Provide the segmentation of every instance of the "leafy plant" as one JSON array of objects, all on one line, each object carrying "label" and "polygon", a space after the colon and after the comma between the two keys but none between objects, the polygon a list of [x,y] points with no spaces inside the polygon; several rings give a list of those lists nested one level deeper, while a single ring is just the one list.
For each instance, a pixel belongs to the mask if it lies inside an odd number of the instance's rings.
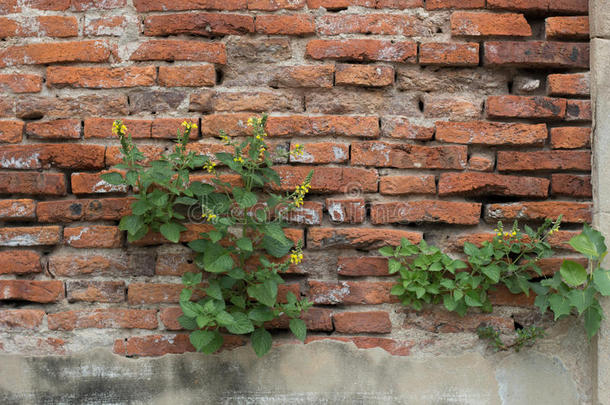
[{"label": "leafy plant", "polygon": [[489,340],[496,350],[508,350],[512,348],[518,353],[524,346],[530,346],[534,344],[536,340],[545,336],[545,333],[543,329],[535,326],[531,326],[516,330],[517,337],[512,344],[506,344],[500,337],[500,332],[491,326],[482,326],[477,329],[478,338]]},{"label": "leafy plant", "polygon": [[[189,247],[197,253],[195,263],[201,272],[184,274],[182,281],[185,287],[180,294],[180,305],[184,314],[179,318],[180,325],[191,331],[189,340],[198,351],[212,354],[223,345],[221,330],[235,335],[249,335],[256,354],[262,357],[271,347],[271,335],[264,327],[265,323],[284,315],[289,318],[289,328],[298,339],[305,340],[306,326],[300,317],[312,304],[306,300],[300,300],[292,293],[287,293],[285,303],[278,303],[278,286],[284,283],[281,274],[303,259],[301,240],[296,245],[284,234],[285,218],[288,213],[303,204],[303,198],[309,190],[313,171],[309,174],[293,193],[284,196],[268,192],[266,186],[272,184],[281,185],[280,177],[273,169],[272,157],[265,141],[266,134],[264,130],[266,116],[247,120],[253,134],[240,142],[233,140],[221,132],[220,139],[233,153],[222,152],[215,154],[216,161],[226,166],[229,172],[240,175],[241,184],[237,185],[224,180],[216,169],[217,163],[188,149],[190,133],[197,128],[196,124],[183,122],[184,131],[177,131],[176,145],[171,153],[145,166],[144,157],[120,120],[113,124],[113,132],[120,138],[123,163],[115,167],[123,172],[104,173],[103,179],[110,184],[131,186],[136,194],[131,214],[121,219],[119,227],[127,232],[129,241],[141,239],[151,231],[159,232],[169,241],[179,244],[181,233],[187,229],[183,223],[187,218],[183,213],[187,207],[198,207],[202,218],[209,224],[209,230],[200,234],[199,238],[188,243]],[[210,183],[195,180],[190,176],[196,169],[212,174]],[[290,153],[301,154],[303,149],[298,147]],[[275,151],[286,158],[287,152]]]}]

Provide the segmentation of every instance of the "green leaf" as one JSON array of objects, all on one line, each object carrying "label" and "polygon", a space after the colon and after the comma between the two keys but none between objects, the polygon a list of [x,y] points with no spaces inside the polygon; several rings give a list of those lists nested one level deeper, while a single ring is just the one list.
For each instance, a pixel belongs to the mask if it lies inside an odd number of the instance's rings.
[{"label": "green leaf", "polygon": [[195,320],[195,319],[188,317],[185,315],[181,315],[178,319],[179,324],[184,328],[188,330],[194,330],[198,328],[197,324]]},{"label": "green leaf", "polygon": [[450,290],[454,289],[455,287],[455,283],[453,280],[449,279],[444,279],[440,281],[440,285]]},{"label": "green leaf", "polygon": [[178,243],[180,238],[180,233],[187,228],[181,224],[176,223],[168,223],[161,225],[160,230],[161,234],[168,240],[174,243]]},{"label": "green leaf", "polygon": [[587,272],[585,268],[579,263],[569,260],[565,260],[562,264],[560,268],[560,273],[565,283],[576,288],[586,282],[587,278]]},{"label": "green leaf", "polygon": [[212,185],[199,182],[193,182],[190,187],[190,189],[194,195],[201,196],[199,197],[205,196],[213,192],[216,189]]},{"label": "green leaf", "polygon": [[196,239],[198,240],[189,241],[187,245],[194,251],[198,253],[204,253],[206,249],[206,245],[207,241],[202,239]]},{"label": "green leaf", "polygon": [[217,281],[212,281],[209,286],[205,289],[206,295],[215,299],[219,300],[223,300],[223,297],[221,289]]},{"label": "green leaf", "polygon": [[405,292],[405,290],[403,286],[399,284],[395,284],[391,289],[390,294],[393,295],[399,296],[404,294]]},{"label": "green leaf", "polygon": [[152,206],[145,200],[138,200],[132,204],[132,214],[137,216],[145,214],[147,212],[152,209]]},{"label": "green leaf", "polygon": [[226,249],[221,246],[217,244],[208,243],[206,246],[206,250],[204,254],[203,263],[205,270],[212,273],[220,273],[225,272],[233,268],[234,263],[229,253]]},{"label": "green leaf", "polygon": [[216,322],[221,326],[226,326],[224,327],[231,325],[235,323],[235,320],[233,316],[224,310],[219,312],[216,316]]},{"label": "green leaf", "polygon": [[168,194],[160,190],[156,189],[149,195],[149,199],[151,203],[158,207],[163,207],[167,204],[168,200]]},{"label": "green leaf", "polygon": [[213,338],[211,342],[201,348],[201,352],[202,352],[206,354],[211,354],[215,352],[221,348],[223,343],[223,339],[221,335],[216,331],[213,331]]},{"label": "green leaf", "polygon": [[214,332],[206,330],[198,330],[190,333],[190,341],[197,351],[201,352],[203,348],[211,343],[214,339]]},{"label": "green leaf", "polygon": [[543,315],[547,310],[549,306],[549,303],[548,296],[544,295],[537,295],[534,303],[540,310]]},{"label": "green leaf", "polygon": [[224,235],[220,232],[216,230],[213,230],[206,233],[206,235],[211,239],[209,240],[213,243],[215,243],[221,240],[223,236]]},{"label": "green leaf", "polygon": [[253,251],[253,247],[251,239],[247,237],[242,237],[236,241],[236,245],[242,250],[244,251],[251,252]]},{"label": "green leaf", "polygon": [[588,337],[591,338],[597,333],[600,327],[603,316],[603,311],[601,307],[596,303],[587,309],[584,314],[585,323],[585,327]]},{"label": "green leaf", "polygon": [[105,173],[100,176],[102,180],[112,185],[121,185],[125,183],[124,179],[121,173],[115,172],[108,172],[110,173]]},{"label": "green leaf", "polygon": [[258,328],[251,334],[251,339],[253,348],[258,357],[262,357],[265,354],[271,349],[272,343],[272,336],[268,331],[263,328]]},{"label": "green leaf", "polygon": [[289,321],[289,327],[291,331],[295,336],[298,339],[304,342],[306,337],[306,333],[307,331],[305,322],[300,319],[294,318]]},{"label": "green leaf", "polygon": [[133,235],[137,234],[140,229],[144,226],[144,222],[140,216],[133,215],[129,215],[122,218],[119,224],[119,229],[128,232],[128,234]]},{"label": "green leaf", "polygon": [[478,256],[479,254],[479,249],[473,244],[469,242],[465,242],[464,247],[464,253],[468,256]]},{"label": "green leaf", "polygon": [[263,283],[252,285],[247,288],[248,295],[263,304],[269,307],[273,307],[275,305],[277,296],[277,283],[271,280],[268,280]]},{"label": "green leaf", "polygon": [[575,289],[568,292],[567,297],[570,301],[570,305],[576,308],[581,315],[593,302],[595,292],[593,288],[588,288],[584,290],[580,289]]},{"label": "green leaf", "polygon": [[197,200],[193,198],[182,196],[183,197],[175,198],[177,199],[173,202],[176,204],[178,204],[189,205],[187,206],[193,205],[197,203]]},{"label": "green leaf", "polygon": [[245,209],[253,206],[257,203],[258,199],[256,194],[238,187],[237,187],[232,190],[236,201],[241,208]]},{"label": "green leaf", "polygon": [[285,256],[291,249],[293,245],[292,241],[288,240],[287,238],[281,242],[266,235],[263,238],[261,245],[270,255],[277,258],[281,258]]},{"label": "green leaf", "polygon": [[393,248],[389,246],[386,246],[379,249],[379,253],[383,256],[388,257],[394,256],[394,250]]},{"label": "green leaf", "polygon": [[240,309],[245,309],[246,305],[246,302],[244,297],[237,295],[235,295],[230,298],[230,302]]},{"label": "green leaf", "polygon": [[180,306],[182,310],[184,315],[190,318],[195,318],[199,315],[203,313],[203,307],[197,303],[196,303],[189,301],[181,301]]},{"label": "green leaf", "polygon": [[[191,286],[196,285],[202,282],[202,273],[196,273],[188,272],[182,275],[182,283],[186,286]],[[183,289],[181,293],[189,292],[192,296],[192,291],[188,289]],[[190,298],[190,294],[189,296],[184,300],[189,300]],[[182,297],[181,295],[181,299],[182,301]]]},{"label": "green leaf", "polygon": [[273,311],[269,308],[264,306],[259,306],[254,308],[248,313],[248,317],[252,320],[258,322],[265,322],[270,321],[274,319],[274,315]]},{"label": "green leaf", "polygon": [[443,296],[443,303],[445,307],[448,311],[452,311],[456,310],[457,306],[457,303],[451,294],[447,294]]},{"label": "green leaf", "polygon": [[226,327],[229,332],[233,334],[246,334],[254,331],[254,327],[252,323],[248,317],[242,312],[233,312],[232,315],[234,319],[234,322]]},{"label": "green leaf", "polygon": [[207,327],[208,325],[213,319],[211,316],[207,315],[200,315],[196,317],[196,322],[198,329],[201,329]]},{"label": "green leaf", "polygon": [[569,300],[561,294],[551,294],[548,299],[551,310],[554,312],[554,319],[555,321],[561,317],[570,314],[571,306]]},{"label": "green leaf", "polygon": [[270,223],[262,225],[262,232],[267,236],[279,242],[283,242],[287,239],[283,230],[279,223]]},{"label": "green leaf", "polygon": [[586,235],[588,239],[592,242],[595,247],[596,255],[600,259],[604,256],[607,251],[607,249],[604,236],[598,231],[594,229],[585,223],[583,227],[582,233]]},{"label": "green leaf", "polygon": [[610,296],[610,271],[601,268],[597,268],[593,273],[593,279],[595,288],[604,296]]},{"label": "green leaf", "polygon": [[496,265],[492,264],[481,268],[482,273],[488,277],[493,283],[498,283],[500,279],[501,269]]},{"label": "green leaf", "polygon": [[390,259],[388,262],[388,268],[389,274],[393,274],[399,271],[401,267],[402,266],[400,262],[393,259]]},{"label": "green leaf", "polygon": [[479,307],[483,306],[482,302],[481,302],[479,294],[475,291],[468,291],[465,296],[465,302],[468,306],[473,307]]}]

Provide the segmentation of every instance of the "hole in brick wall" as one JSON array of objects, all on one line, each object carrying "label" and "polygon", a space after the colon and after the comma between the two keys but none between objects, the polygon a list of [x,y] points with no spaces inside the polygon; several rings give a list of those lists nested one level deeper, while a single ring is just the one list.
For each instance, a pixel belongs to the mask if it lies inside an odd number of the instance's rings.
[{"label": "hole in brick wall", "polygon": [[220,69],[216,69],[216,84],[218,85],[222,84],[222,82],[224,78],[224,72]]},{"label": "hole in brick wall", "polygon": [[20,117],[22,120],[26,121],[30,121],[41,120],[43,117],[44,119],[44,114],[40,112],[30,112],[32,113],[28,113]]},{"label": "hole in brick wall", "polygon": [[436,29],[436,33],[443,33],[443,29],[441,27],[437,27]]},{"label": "hole in brick wall", "polygon": [[509,80],[507,84],[508,88],[508,93],[511,94],[513,93],[513,80]]},{"label": "hole in brick wall", "polygon": [[422,98],[419,98],[418,103],[418,107],[421,113],[422,112],[423,114],[424,110],[424,102]]},{"label": "hole in brick wall", "polygon": [[326,9],[327,12],[332,13],[337,13],[349,9],[346,7],[341,7],[337,8],[332,8]]},{"label": "hole in brick wall", "polygon": [[514,320],[514,329],[517,330],[523,329],[523,325],[518,322]]}]

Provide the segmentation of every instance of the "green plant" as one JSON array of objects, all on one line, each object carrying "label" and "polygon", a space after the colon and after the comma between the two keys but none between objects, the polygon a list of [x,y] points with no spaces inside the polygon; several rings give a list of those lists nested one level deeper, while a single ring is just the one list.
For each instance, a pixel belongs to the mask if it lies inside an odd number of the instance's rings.
[{"label": "green plant", "polygon": [[[272,168],[272,158],[265,141],[266,134],[264,130],[266,116],[247,120],[253,134],[238,142],[221,132],[220,139],[234,153],[215,153],[216,160],[226,166],[229,172],[238,174],[242,184],[227,183],[216,169],[216,162],[189,150],[188,143],[191,132],[197,128],[195,124],[183,122],[184,132],[178,131],[174,151],[147,165],[143,163],[144,157],[121,122],[114,122],[113,131],[120,138],[123,163],[115,168],[123,171],[104,174],[102,178],[110,184],[131,186],[136,194],[131,214],[122,218],[118,227],[127,232],[129,241],[139,240],[151,231],[159,232],[170,242],[179,243],[181,233],[187,229],[183,223],[187,218],[184,214],[186,207],[198,207],[201,211],[200,215],[209,225],[209,230],[200,234],[198,239],[189,242],[188,246],[197,253],[195,263],[201,272],[184,274],[182,280],[185,287],[180,294],[180,305],[184,314],[179,318],[180,325],[191,331],[189,340],[198,351],[212,353],[219,349],[223,343],[222,330],[239,335],[250,335],[253,347],[258,356],[264,355],[271,347],[272,336],[264,327],[265,323],[285,314],[289,319],[289,328],[299,340],[305,340],[306,326],[300,316],[312,305],[306,300],[300,300],[289,291],[285,303],[278,303],[278,286],[284,282],[281,275],[293,264],[298,264],[303,258],[301,241],[295,245],[284,233],[285,217],[288,212],[302,205],[305,194],[309,191],[312,171],[293,193],[283,196],[269,192],[267,185],[281,185],[280,177]],[[200,169],[212,175],[211,184],[192,180],[191,173]],[[297,148],[290,153],[302,154],[302,148]],[[287,152],[274,152],[288,156]]]},{"label": "green plant", "polygon": [[604,317],[603,310],[599,302],[600,296],[610,296],[610,271],[602,268],[601,263],[607,254],[605,239],[600,232],[585,224],[581,233],[570,240],[569,244],[577,251],[589,259],[589,271],[580,263],[568,260],[564,260],[559,271],[551,278],[540,281],[534,290],[537,294],[535,304],[544,313],[549,309],[553,312],[555,320],[568,316],[575,310],[580,315],[584,316],[585,328],[589,337],[594,336],[599,329],[601,321]]},{"label": "green plant", "polygon": [[535,326],[531,326],[516,330],[517,337],[512,344],[505,344],[500,337],[500,332],[491,326],[482,326],[477,329],[478,338],[489,340],[492,343],[496,350],[507,350],[513,348],[517,353],[525,346],[530,346],[534,344],[536,340],[545,336],[545,333],[543,329]]}]

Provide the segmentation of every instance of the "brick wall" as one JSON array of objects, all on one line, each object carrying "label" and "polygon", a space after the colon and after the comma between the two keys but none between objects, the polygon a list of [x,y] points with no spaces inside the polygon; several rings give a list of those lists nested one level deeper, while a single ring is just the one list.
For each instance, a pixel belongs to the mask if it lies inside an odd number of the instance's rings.
[{"label": "brick wall", "polygon": [[[305,155],[277,167],[287,189],[293,188],[312,167],[315,171],[311,194],[303,212],[304,224],[296,224],[290,236],[306,239],[305,262],[290,275],[285,289],[307,296],[317,305],[306,315],[311,340],[329,338],[354,342],[359,348],[379,347],[400,356],[452,340],[457,332],[469,337],[482,320],[509,332],[517,322],[537,319],[532,297],[513,296],[501,290],[494,293],[495,313],[460,318],[433,307],[416,314],[395,304],[389,294],[392,282],[376,249],[406,237],[414,242],[423,238],[457,254],[464,242],[490,239],[497,220],[535,221],[563,214],[566,225],[551,241],[563,256],[571,255],[565,242],[591,217],[589,62],[587,0],[4,0],[0,6],[0,221],[0,351],[41,354],[77,352],[96,346],[114,347],[114,352],[127,355],[156,355],[193,350],[177,322],[181,273],[194,269],[189,250],[154,237],[130,245],[116,225],[129,208],[130,199],[124,189],[104,183],[98,175],[119,162],[118,144],[110,130],[113,119],[123,118],[142,149],[151,158],[170,148],[175,131],[184,118],[200,123],[196,149],[206,153],[220,149],[216,134],[221,128],[236,136],[246,134],[245,119],[255,113],[270,112],[267,131],[276,145],[305,144]],[[289,340],[283,320],[270,325]],[[560,261],[546,260],[544,270],[552,274]],[[199,224],[192,224],[183,241],[196,237]],[[241,338],[227,339],[227,347],[243,345]]]}]

